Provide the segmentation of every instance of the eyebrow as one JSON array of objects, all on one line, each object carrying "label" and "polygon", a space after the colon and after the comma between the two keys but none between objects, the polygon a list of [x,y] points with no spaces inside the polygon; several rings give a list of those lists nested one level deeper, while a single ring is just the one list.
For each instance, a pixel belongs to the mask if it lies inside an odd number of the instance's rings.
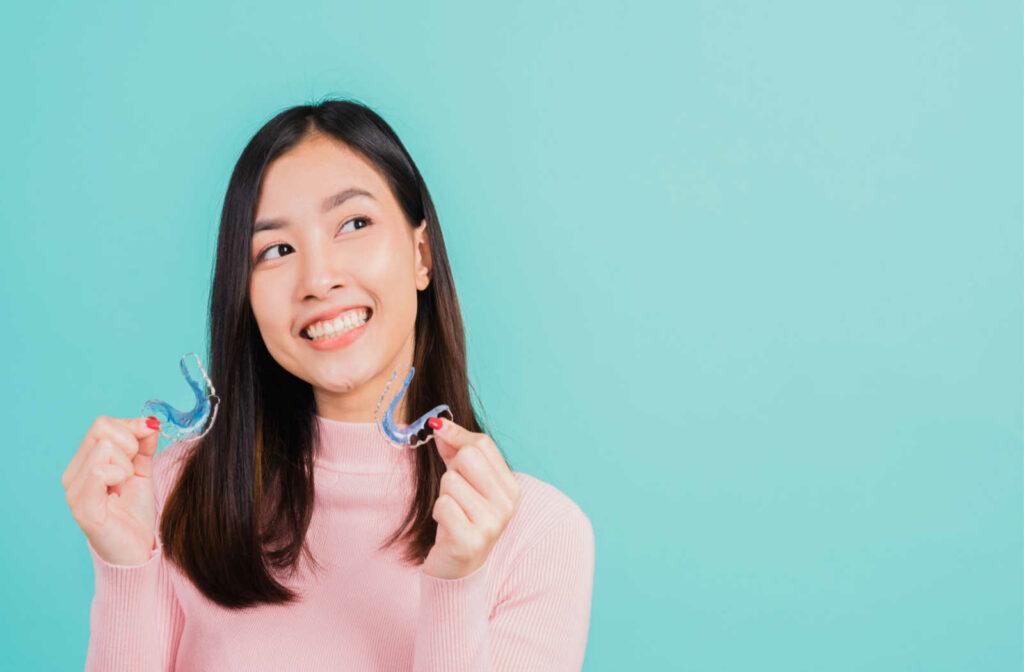
[{"label": "eyebrow", "polygon": [[[321,205],[321,212],[326,213],[342,204],[351,198],[358,196],[364,196],[374,199],[374,196],[369,192],[363,189],[354,187],[350,187],[334,194],[324,199]],[[286,220],[280,219],[263,219],[255,222],[253,230],[253,235],[263,231],[284,228],[288,226]]]}]

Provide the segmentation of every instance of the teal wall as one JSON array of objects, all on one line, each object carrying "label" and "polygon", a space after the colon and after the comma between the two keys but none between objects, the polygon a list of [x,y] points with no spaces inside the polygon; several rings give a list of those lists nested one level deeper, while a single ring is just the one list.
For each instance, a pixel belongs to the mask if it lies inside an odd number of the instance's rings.
[{"label": "teal wall", "polygon": [[71,670],[83,665],[93,578],[84,537],[68,512],[59,477],[95,415],[131,416],[155,392],[184,389],[176,358],[205,347],[205,309],[220,207],[232,164],[253,132],[280,109],[330,95],[362,99],[392,123],[416,159],[436,199],[466,318],[472,375],[488,425],[516,468],[556,485],[583,506],[596,527],[598,558],[586,671],[651,670],[1017,670],[1022,663],[1022,135],[1022,6],[1008,2],[347,3],[21,2],[0,9],[3,104],[0,108],[0,219],[5,450],[2,486],[0,669]]}]

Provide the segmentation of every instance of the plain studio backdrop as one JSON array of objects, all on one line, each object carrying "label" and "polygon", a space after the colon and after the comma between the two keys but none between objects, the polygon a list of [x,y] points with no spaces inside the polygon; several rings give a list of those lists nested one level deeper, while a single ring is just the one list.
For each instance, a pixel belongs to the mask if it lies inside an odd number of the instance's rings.
[{"label": "plain studio backdrop", "polygon": [[64,501],[60,475],[96,415],[133,416],[150,396],[188,402],[177,359],[206,349],[206,307],[220,207],[231,167],[251,133],[282,108],[328,96],[357,98],[378,110],[406,143],[435,197],[466,321],[471,375],[484,416],[515,467],[558,486],[584,508],[596,527],[596,572],[585,670],[1003,670],[1018,670],[1022,656],[1022,20],[1018,2],[301,2],[58,2],[18,0],[0,8],[0,190],[2,398],[0,669],[72,670],[84,664],[93,576],[85,540]]}]

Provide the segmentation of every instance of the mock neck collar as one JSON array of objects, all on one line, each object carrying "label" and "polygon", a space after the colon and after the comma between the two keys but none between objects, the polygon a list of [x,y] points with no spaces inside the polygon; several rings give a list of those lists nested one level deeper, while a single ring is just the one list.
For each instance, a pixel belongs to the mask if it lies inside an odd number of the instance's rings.
[{"label": "mock neck collar", "polygon": [[397,447],[390,442],[377,422],[354,422],[334,420],[315,415],[319,441],[315,460],[316,464],[327,469],[349,473],[389,473],[399,468],[410,467],[414,464],[413,449]]}]

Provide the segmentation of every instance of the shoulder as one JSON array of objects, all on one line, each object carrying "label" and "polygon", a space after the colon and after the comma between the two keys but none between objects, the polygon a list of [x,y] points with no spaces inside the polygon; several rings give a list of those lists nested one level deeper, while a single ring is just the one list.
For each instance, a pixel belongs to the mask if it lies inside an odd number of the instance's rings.
[{"label": "shoulder", "polygon": [[520,487],[520,499],[519,508],[525,516],[539,519],[542,524],[544,520],[550,521],[567,517],[586,517],[585,511],[569,496],[554,485],[524,472],[512,471],[513,475]]},{"label": "shoulder", "polygon": [[520,487],[520,499],[516,510],[506,529],[510,538],[510,553],[517,554],[529,546],[553,535],[567,535],[593,544],[593,527],[589,517],[576,501],[554,485],[524,472],[512,471],[513,475]]}]

